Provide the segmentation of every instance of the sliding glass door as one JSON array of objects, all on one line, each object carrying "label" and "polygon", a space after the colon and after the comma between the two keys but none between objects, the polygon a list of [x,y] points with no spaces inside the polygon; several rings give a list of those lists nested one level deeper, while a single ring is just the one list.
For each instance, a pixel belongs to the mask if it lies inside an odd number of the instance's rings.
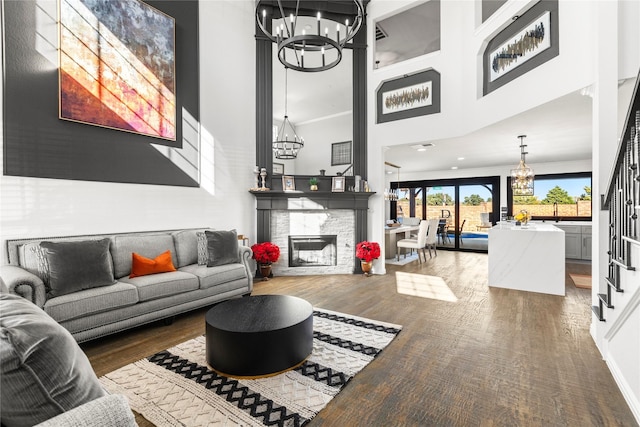
[{"label": "sliding glass door", "polygon": [[459,248],[488,251],[488,231],[494,223],[493,206],[493,184],[469,184],[459,186],[460,201],[459,208],[459,221],[457,237]]},{"label": "sliding glass door", "polygon": [[402,188],[400,200],[397,202],[400,215],[416,217],[423,219],[439,219],[437,246],[441,248],[484,252],[488,251],[488,229],[498,221],[500,185],[500,177],[483,177],[481,178],[465,178],[441,180],[410,181],[400,182],[398,188]]}]

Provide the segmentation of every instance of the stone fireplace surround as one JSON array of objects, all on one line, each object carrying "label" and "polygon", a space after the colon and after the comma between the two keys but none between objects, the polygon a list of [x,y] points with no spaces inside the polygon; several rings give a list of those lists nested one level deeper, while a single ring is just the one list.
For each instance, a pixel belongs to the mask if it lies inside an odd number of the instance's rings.
[{"label": "stone fireplace surround", "polygon": [[[355,247],[356,243],[367,239],[367,222],[368,200],[375,192],[329,192],[323,191],[312,192],[250,191],[256,198],[257,220],[257,242],[271,241],[281,248],[280,260],[271,267],[275,275],[345,274],[357,274],[362,273],[359,262],[355,256]],[[337,266],[288,267],[288,235],[322,235],[337,234]]]}]

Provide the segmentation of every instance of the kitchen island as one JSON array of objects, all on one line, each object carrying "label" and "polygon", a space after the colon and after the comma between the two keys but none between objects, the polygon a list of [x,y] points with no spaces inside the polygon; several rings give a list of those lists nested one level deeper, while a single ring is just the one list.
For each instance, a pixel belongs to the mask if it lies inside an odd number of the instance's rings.
[{"label": "kitchen island", "polygon": [[550,224],[538,223],[525,226],[517,226],[513,223],[500,223],[489,230],[489,248],[488,252],[489,274],[489,286],[565,296],[565,240],[564,231]]}]

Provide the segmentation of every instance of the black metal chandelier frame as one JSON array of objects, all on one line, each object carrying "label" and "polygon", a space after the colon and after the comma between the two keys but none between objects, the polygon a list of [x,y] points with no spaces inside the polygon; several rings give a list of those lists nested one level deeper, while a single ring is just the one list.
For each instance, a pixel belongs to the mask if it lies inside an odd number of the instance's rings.
[{"label": "black metal chandelier frame", "polygon": [[[277,0],[277,6],[284,23],[275,28],[275,35],[268,30],[266,22],[267,16],[266,9],[262,8],[262,0],[256,0],[256,19],[258,26],[265,36],[277,45],[279,61],[286,67],[297,71],[308,72],[317,72],[329,70],[339,64],[342,58],[342,51],[347,43],[351,41],[360,29],[364,19],[364,6],[362,0],[353,0],[356,10],[353,23],[346,20],[343,24],[326,17],[322,18],[321,13],[317,11],[317,34],[295,33],[297,24],[298,16],[314,16],[306,10],[300,9],[300,0],[296,0],[295,13],[289,13],[289,25],[286,24],[286,14],[281,0]],[[329,20],[336,24],[336,39],[330,37],[326,25],[324,35],[321,30],[321,19]],[[321,65],[305,65],[305,53],[321,54]],[[337,54],[335,58],[329,62],[326,61],[325,52],[335,49]],[[341,24],[346,28],[344,39],[340,35],[340,28]]]}]

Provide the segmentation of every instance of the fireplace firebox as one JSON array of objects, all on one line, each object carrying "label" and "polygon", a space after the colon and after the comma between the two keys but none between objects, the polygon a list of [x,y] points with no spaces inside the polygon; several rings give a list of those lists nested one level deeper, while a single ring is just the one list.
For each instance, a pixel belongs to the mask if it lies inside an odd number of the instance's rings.
[{"label": "fireplace firebox", "polygon": [[337,235],[299,235],[295,236],[289,236],[289,267],[332,266],[337,265]]}]

